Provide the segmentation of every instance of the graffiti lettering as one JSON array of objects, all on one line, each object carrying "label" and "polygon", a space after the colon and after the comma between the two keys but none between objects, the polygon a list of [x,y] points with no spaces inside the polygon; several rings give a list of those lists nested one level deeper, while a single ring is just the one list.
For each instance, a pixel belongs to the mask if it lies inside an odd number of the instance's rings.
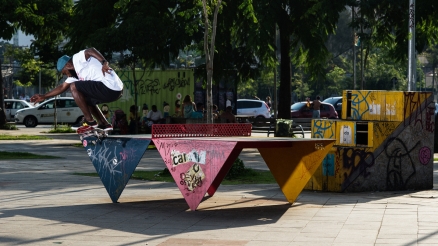
[{"label": "graffiti lettering", "polygon": [[434,129],[435,123],[433,119],[434,117],[435,107],[436,106],[432,104],[432,106],[430,106],[427,108],[426,117],[426,131],[430,132],[434,132]]},{"label": "graffiti lettering", "polygon": [[188,77],[187,79],[183,78],[169,78],[167,82],[168,83],[164,83],[163,88],[164,89],[169,89],[167,90],[172,91],[176,88],[180,88],[191,85],[190,84],[190,80]]},{"label": "graffiti lettering", "polygon": [[334,128],[334,123],[333,121],[321,120],[314,120],[313,129],[314,129],[313,138],[325,138],[323,137],[330,138],[334,138],[335,133]]},{"label": "graffiti lettering", "polygon": [[369,174],[368,168],[372,167],[375,163],[375,158],[372,152],[368,152],[362,149],[346,148],[339,150],[342,156],[343,162],[343,169],[349,169],[350,171],[349,173],[345,172],[343,177],[347,180],[349,179],[349,175],[354,172],[359,172],[359,174],[366,178]]},{"label": "graffiti lettering", "polygon": [[203,180],[205,179],[205,175],[201,167],[198,163],[194,163],[188,171],[184,173],[180,173],[180,179],[181,179],[180,183],[181,185],[185,185],[187,190],[190,191],[194,191],[197,187],[201,187],[202,185]]},{"label": "graffiti lettering", "polygon": [[429,148],[425,146],[421,148],[419,152],[419,158],[420,162],[424,165],[427,165],[431,159],[431,152],[430,148]]},{"label": "graffiti lettering", "polygon": [[379,122],[375,124],[374,125],[377,138],[378,137],[384,138],[389,136],[389,135],[393,133],[396,127],[396,123],[392,122]]},{"label": "graffiti lettering", "polygon": [[387,171],[387,190],[405,190],[407,185],[412,177],[416,175],[416,169],[414,163],[411,156],[412,151],[420,144],[419,140],[410,150],[401,139],[397,138],[389,138],[386,143],[384,149],[385,153],[388,158]]},{"label": "graffiti lettering", "polygon": [[408,120],[406,121],[405,122],[405,126],[410,125],[412,121],[415,121],[414,126],[418,123],[423,127],[423,118],[422,111],[424,110],[422,107],[421,98],[421,94],[416,92],[404,92],[404,102],[405,106],[404,111],[404,118]]},{"label": "graffiti lettering", "polygon": [[139,80],[138,85],[138,93],[141,94],[147,94],[149,93],[150,95],[155,94],[159,94],[160,89],[159,88],[159,80],[157,79],[152,80],[150,79],[146,79],[145,81]]},{"label": "graffiti lettering", "polygon": [[191,162],[196,162],[201,164],[205,164],[206,152],[207,151],[200,151],[199,153],[195,150],[190,151],[192,152],[186,153],[180,153],[179,151],[173,150],[172,150],[170,155],[171,155],[172,162],[173,166],[177,166],[175,165]]}]

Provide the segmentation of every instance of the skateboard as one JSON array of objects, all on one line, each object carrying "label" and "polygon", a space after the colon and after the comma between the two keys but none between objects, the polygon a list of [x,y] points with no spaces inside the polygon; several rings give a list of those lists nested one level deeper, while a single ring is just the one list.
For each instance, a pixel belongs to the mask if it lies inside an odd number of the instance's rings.
[{"label": "skateboard", "polygon": [[92,136],[93,136],[101,140],[106,137],[108,137],[108,131],[104,131],[103,129],[98,128],[94,128],[90,126],[81,126],[83,127],[79,127],[76,131],[80,137],[81,140],[87,137]]}]

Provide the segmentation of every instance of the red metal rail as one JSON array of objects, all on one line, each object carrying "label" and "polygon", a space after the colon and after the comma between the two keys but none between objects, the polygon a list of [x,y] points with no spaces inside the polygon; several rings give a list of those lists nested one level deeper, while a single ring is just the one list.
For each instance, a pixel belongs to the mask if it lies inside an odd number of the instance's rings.
[{"label": "red metal rail", "polygon": [[152,125],[152,138],[158,138],[193,137],[222,137],[245,136],[251,136],[251,123],[239,123],[237,124],[156,124]]}]

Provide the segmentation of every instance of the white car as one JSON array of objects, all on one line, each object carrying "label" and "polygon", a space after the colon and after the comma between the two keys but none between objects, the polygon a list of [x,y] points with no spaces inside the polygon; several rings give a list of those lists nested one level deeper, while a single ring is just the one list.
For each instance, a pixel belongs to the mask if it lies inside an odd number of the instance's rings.
[{"label": "white car", "polygon": [[14,121],[14,117],[17,111],[21,109],[28,108],[33,108],[34,106],[35,105],[24,100],[14,99],[4,99],[5,106],[6,120],[9,121]]},{"label": "white car", "polygon": [[[18,110],[15,115],[15,122],[18,124],[23,124],[27,127],[34,127],[39,124],[54,124],[55,104],[55,97],[44,102],[33,108],[29,108]],[[80,122],[83,116],[82,112],[72,97],[61,97],[57,98],[56,97],[57,121],[58,124],[72,124]]]},{"label": "white car", "polygon": [[269,118],[271,117],[270,113],[270,109],[268,105],[263,101],[259,100],[245,99],[238,99],[237,102],[237,116],[242,115],[248,116],[252,116],[256,118]]}]

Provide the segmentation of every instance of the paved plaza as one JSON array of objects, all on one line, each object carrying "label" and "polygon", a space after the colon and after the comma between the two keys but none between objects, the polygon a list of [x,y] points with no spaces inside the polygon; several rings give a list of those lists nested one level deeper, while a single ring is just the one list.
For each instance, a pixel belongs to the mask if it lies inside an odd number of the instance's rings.
[{"label": "paved plaza", "polygon": [[[18,151],[57,156],[61,159],[19,160],[0,160],[0,245],[262,245],[407,245],[438,245],[438,161],[434,165],[434,190],[416,191],[343,193],[303,191],[293,205],[289,204],[277,184],[263,185],[221,185],[213,197],[206,197],[199,206],[197,211],[191,211],[175,184],[171,183],[130,180],[117,203],[112,202],[99,178],[73,175],[78,172],[96,172],[84,149],[73,145],[81,142],[76,134],[55,134],[50,136],[52,140],[27,141],[9,140],[0,142],[0,151]],[[165,166],[157,150],[147,150],[136,170],[162,170]],[[245,149],[239,157],[244,161],[246,167],[268,170],[256,149]],[[41,134],[49,128],[22,128],[18,131],[0,131],[0,134]]]}]

